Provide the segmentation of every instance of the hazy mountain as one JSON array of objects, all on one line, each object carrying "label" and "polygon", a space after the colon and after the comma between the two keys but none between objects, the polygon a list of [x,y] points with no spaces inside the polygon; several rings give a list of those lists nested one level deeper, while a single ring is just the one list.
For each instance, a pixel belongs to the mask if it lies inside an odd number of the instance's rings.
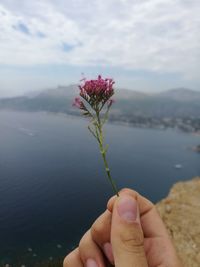
[{"label": "hazy mountain", "polygon": [[78,86],[74,84],[75,85],[63,86],[58,86],[57,88],[53,88],[45,90],[40,92],[37,96],[41,97],[45,97],[62,98],[74,98],[76,95],[78,91]]},{"label": "hazy mountain", "polygon": [[[53,97],[58,98],[62,97],[67,98],[73,98],[77,96],[79,92],[78,89],[78,85],[74,84],[67,86],[59,86],[56,88],[51,88],[44,90],[42,90],[35,92],[28,93],[28,94],[24,96],[32,97]],[[148,96],[146,93],[136,91],[125,89],[116,89],[114,98],[117,99],[128,99],[132,98],[136,99],[140,99],[145,97]]]},{"label": "hazy mountain", "polygon": [[162,97],[178,101],[188,102],[191,101],[196,101],[196,100],[200,101],[200,92],[192,90],[185,88],[176,88],[178,89],[173,89],[160,93],[159,96]]},{"label": "hazy mountain", "polygon": [[[136,116],[149,117],[196,117],[200,118],[200,92],[182,88],[178,88],[159,93],[150,94],[129,90],[121,89],[117,89],[114,98],[117,102],[113,105],[112,112],[113,116],[119,116],[123,118]],[[69,86],[59,86],[55,88],[44,90],[31,95],[12,98],[0,99],[0,109],[6,109],[25,110],[32,111],[41,111],[60,112],[72,114],[79,114],[79,111],[72,107],[73,98],[78,95],[78,90],[77,85],[71,85]]]},{"label": "hazy mountain", "polygon": [[[142,92],[132,90],[128,89],[116,89],[114,98],[119,100],[122,99],[132,99],[159,98],[170,99],[178,101],[182,101],[186,102],[200,100],[200,92],[185,88],[178,88],[174,89],[171,89],[163,92],[157,93],[152,93],[150,94]],[[59,86],[56,88],[52,88],[35,92],[32,92],[24,96],[27,96],[31,98],[40,97],[49,97],[58,98],[62,97],[67,98],[74,98],[78,93],[78,85],[74,84],[73,85],[65,86]]]},{"label": "hazy mountain", "polygon": [[141,92],[125,89],[116,89],[114,98],[118,100],[125,99],[143,99],[149,96],[148,95],[148,94]]}]

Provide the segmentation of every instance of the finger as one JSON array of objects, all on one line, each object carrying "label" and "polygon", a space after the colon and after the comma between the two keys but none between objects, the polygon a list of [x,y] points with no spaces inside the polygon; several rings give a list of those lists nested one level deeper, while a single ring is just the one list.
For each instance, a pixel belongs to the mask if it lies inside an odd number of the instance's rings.
[{"label": "finger", "polygon": [[115,262],[115,267],[131,267],[133,266],[148,267],[147,261],[144,249],[144,239],[142,229],[140,222],[140,218],[139,207],[136,200],[132,197],[128,196],[120,195],[116,200],[114,204],[113,210],[111,230],[111,240]]},{"label": "finger", "polygon": [[79,252],[79,249],[78,248],[76,249],[66,256],[63,263],[63,267],[84,267],[84,266],[81,260]]},{"label": "finger", "polygon": [[[119,194],[122,195],[129,195],[136,199],[138,202],[139,207],[140,211],[140,215],[144,215],[143,214],[148,212],[154,205],[153,203],[141,195],[137,192],[133,190],[128,188],[123,188],[125,189],[120,190]],[[112,212],[113,206],[115,201],[117,197],[118,196],[114,196],[110,198],[107,204],[107,209],[111,212]]]},{"label": "finger", "polygon": [[[139,193],[130,189],[124,189],[120,191],[120,196],[124,196],[125,195],[131,196],[137,200],[139,208],[141,220],[141,223],[145,237],[163,237],[167,238],[168,234],[165,226],[156,209],[155,205],[147,199],[139,194]],[[117,198],[118,197],[114,196],[108,202],[107,207],[109,211],[112,211],[114,204],[114,203]]]},{"label": "finger", "polygon": [[79,248],[80,254],[81,259],[84,264],[84,266],[89,267],[105,267],[105,264],[103,254],[98,246],[93,240],[91,235],[91,231],[90,230],[86,232],[86,233],[82,238],[79,244]]},{"label": "finger", "polygon": [[102,215],[98,217],[96,221],[94,222],[91,228],[91,232],[92,238],[96,244],[98,244],[99,247],[101,247],[108,260],[112,263],[114,262],[113,254],[112,253],[112,249],[110,241],[111,223],[111,221],[112,215],[110,211],[106,210]]}]

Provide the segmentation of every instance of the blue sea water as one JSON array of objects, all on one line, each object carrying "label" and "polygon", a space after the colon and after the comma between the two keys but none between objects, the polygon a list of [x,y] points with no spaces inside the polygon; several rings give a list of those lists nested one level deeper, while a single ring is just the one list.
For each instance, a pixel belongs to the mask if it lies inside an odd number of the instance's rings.
[{"label": "blue sea water", "polygon": [[[104,211],[108,199],[113,193],[106,178],[101,157],[96,142],[87,129],[87,120],[60,115],[45,113],[32,113],[5,111],[0,111],[0,267],[8,263],[14,263],[23,264],[27,266],[42,259],[49,259],[65,255],[76,245],[80,238],[100,213]],[[127,187],[133,188],[155,202],[166,196],[170,188],[176,181],[189,179],[200,174],[200,155],[190,149],[200,143],[200,137],[171,130],[139,129],[126,126],[108,124],[106,128],[106,140],[109,145],[108,159],[112,174],[120,188]],[[181,164],[183,168],[177,169],[173,167],[177,164]]]}]

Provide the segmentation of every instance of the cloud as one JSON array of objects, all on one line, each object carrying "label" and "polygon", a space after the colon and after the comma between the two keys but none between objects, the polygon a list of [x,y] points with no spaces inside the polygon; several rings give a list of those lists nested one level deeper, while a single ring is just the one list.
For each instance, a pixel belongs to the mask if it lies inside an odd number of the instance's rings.
[{"label": "cloud", "polygon": [[103,65],[131,70],[136,70],[140,69],[158,72],[171,72],[183,74],[186,79],[198,79],[200,66],[200,21],[199,17],[200,11],[200,2],[195,0],[96,0],[80,0],[74,1],[50,0],[20,1],[20,5],[14,0],[0,0],[0,64],[27,66],[41,64],[68,64],[80,66],[94,66]]}]

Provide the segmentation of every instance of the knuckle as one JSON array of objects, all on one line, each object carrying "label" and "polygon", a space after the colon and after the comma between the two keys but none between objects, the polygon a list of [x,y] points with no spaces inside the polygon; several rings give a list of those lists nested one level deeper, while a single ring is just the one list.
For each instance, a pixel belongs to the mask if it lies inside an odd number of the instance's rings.
[{"label": "knuckle", "polygon": [[120,239],[123,250],[127,251],[128,252],[140,253],[144,251],[144,239],[142,231],[138,224],[133,227],[135,228],[130,229],[126,232],[127,231],[122,231],[124,232],[120,233]]},{"label": "knuckle", "polygon": [[79,243],[79,247],[80,249],[86,246],[87,241],[88,237],[87,239],[89,232],[88,230],[83,236],[81,239]]},{"label": "knuckle", "polygon": [[70,267],[72,264],[72,257],[73,259],[72,251],[71,253],[67,255],[64,259],[63,263],[63,267]]},{"label": "knuckle", "polygon": [[75,249],[66,256],[63,261],[63,267],[68,267],[77,266],[77,262],[79,267],[80,257],[79,251],[78,247]]},{"label": "knuckle", "polygon": [[135,254],[141,254],[139,253],[143,252],[143,244],[135,242],[135,239],[131,238],[123,240],[122,246],[123,250],[127,252],[131,252]]},{"label": "knuckle", "polygon": [[97,221],[95,221],[91,228],[91,233],[95,240],[96,238],[97,240],[102,236],[104,229],[104,225],[101,223]]},{"label": "knuckle", "polygon": [[68,257],[67,255],[64,259],[63,263],[63,267],[69,267],[70,265],[68,258]]}]

